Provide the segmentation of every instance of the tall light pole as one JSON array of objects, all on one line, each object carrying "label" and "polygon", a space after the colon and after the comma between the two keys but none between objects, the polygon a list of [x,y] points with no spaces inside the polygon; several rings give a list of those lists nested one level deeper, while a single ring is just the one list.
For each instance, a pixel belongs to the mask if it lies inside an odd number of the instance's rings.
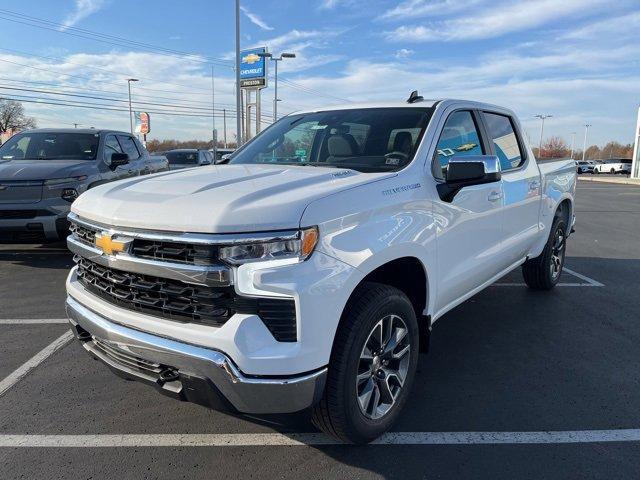
[{"label": "tall light pole", "polygon": [[224,138],[224,147],[226,150],[227,146],[227,136],[226,117],[226,109],[223,109],[223,126],[224,134],[223,132]]},{"label": "tall light pole", "polygon": [[129,109],[130,129],[130,133],[132,134],[134,133],[133,122],[132,112],[131,91],[131,82],[137,82],[140,80],[133,78],[129,78],[128,80],[127,78],[128,88]]},{"label": "tall light pole", "polygon": [[575,140],[577,132],[571,132],[572,137],[571,146],[571,153],[570,157],[573,161],[574,150],[575,144]]},{"label": "tall light pole", "polygon": [[273,122],[277,122],[277,102],[279,102],[278,95],[278,62],[282,61],[285,58],[295,58],[297,54],[293,53],[282,53],[279,57],[275,57],[270,53],[259,53],[258,55],[264,58],[268,58],[272,60],[275,64],[274,77],[274,95],[273,118]]},{"label": "tall light pole", "polygon": [[236,0],[235,5],[235,21],[236,25],[235,34],[235,65],[236,87],[236,128],[237,148],[241,147],[242,141],[242,116],[241,118],[242,110],[241,94],[240,79],[240,0]]},{"label": "tall light pole", "polygon": [[585,127],[584,140],[583,144],[582,161],[584,161],[585,160],[586,150],[587,137],[588,129],[593,125],[589,124],[585,124],[584,127]]},{"label": "tall light pole", "polygon": [[544,124],[546,118],[551,118],[552,116],[553,115],[548,115],[538,114],[533,117],[541,119],[541,127],[539,145],[539,150],[538,154],[541,159],[542,157],[542,144],[543,140]]}]

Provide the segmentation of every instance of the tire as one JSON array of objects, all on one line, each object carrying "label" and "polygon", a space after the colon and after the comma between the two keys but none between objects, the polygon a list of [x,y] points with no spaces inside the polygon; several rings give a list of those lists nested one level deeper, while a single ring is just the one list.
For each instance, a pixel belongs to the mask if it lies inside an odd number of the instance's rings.
[{"label": "tire", "polygon": [[551,290],[558,282],[560,278],[564,264],[566,249],[566,243],[567,235],[565,222],[557,215],[553,222],[549,238],[541,255],[535,258],[527,260],[522,267],[522,271],[525,282],[530,289],[537,290]]},{"label": "tire", "polygon": [[610,171],[611,174],[615,174],[616,172],[614,168],[611,168]]},{"label": "tire", "polygon": [[598,169],[594,168],[593,173],[594,174],[598,174],[600,173]]},{"label": "tire", "polygon": [[[312,421],[318,429],[347,443],[361,444],[370,442],[388,430],[396,420],[406,402],[414,378],[419,352],[419,330],[415,312],[409,299],[403,292],[393,287],[376,283],[366,282],[357,288],[344,311],[334,342],[323,399],[312,410]],[[386,330],[391,321],[392,332],[405,333],[393,348],[388,344],[382,350],[390,349],[391,354],[400,355],[408,345],[408,351],[397,361],[387,352],[377,356],[377,327],[382,324]],[[381,403],[377,408],[372,408],[377,397]],[[398,380],[401,376],[405,373],[401,388]],[[377,385],[391,386],[380,389]],[[384,398],[392,400],[384,404]]]}]

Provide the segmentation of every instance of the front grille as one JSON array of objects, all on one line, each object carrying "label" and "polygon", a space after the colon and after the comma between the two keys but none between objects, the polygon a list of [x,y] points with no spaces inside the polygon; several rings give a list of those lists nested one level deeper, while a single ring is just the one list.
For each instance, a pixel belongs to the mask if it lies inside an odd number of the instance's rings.
[{"label": "front grille", "polygon": [[35,210],[0,210],[0,219],[32,219],[36,217],[39,211]]},{"label": "front grille", "polygon": [[185,243],[149,240],[143,239],[135,239],[131,251],[134,256],[155,260],[200,265],[212,265],[217,263],[217,247],[209,245],[197,245]]},{"label": "front grille", "polygon": [[[130,254],[137,257],[154,260],[195,265],[214,265],[218,264],[218,247],[211,245],[201,245],[179,242],[160,241],[137,238],[135,238],[132,245]],[[93,245],[95,242],[95,235],[98,229],[93,229],[82,224],[71,222],[70,232],[78,239],[86,244]]]},{"label": "front grille", "polygon": [[95,236],[96,230],[89,229],[83,225],[71,222],[69,229],[72,235],[73,235],[82,242],[92,245],[95,243]]},{"label": "front grille", "polygon": [[213,326],[221,326],[235,313],[255,314],[259,316],[276,340],[283,342],[296,342],[296,325],[295,304],[293,300],[243,297],[236,294],[233,287],[209,287],[185,283],[175,280],[122,271],[102,266],[82,257],[75,257],[78,267],[77,275],[80,281],[89,291],[111,303],[124,308],[177,321],[198,323]]}]

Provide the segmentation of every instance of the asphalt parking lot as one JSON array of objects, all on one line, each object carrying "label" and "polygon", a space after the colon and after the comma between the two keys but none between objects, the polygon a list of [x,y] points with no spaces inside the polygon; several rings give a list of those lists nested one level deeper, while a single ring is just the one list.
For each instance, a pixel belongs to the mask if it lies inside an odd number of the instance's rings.
[{"label": "asphalt parking lot", "polygon": [[73,261],[62,245],[0,245],[0,478],[190,478],[424,478],[636,478],[640,477],[640,284],[640,187],[579,181],[576,232],[570,239],[563,283],[551,293],[527,291],[518,270],[453,310],[434,325],[429,355],[422,355],[412,396],[394,432],[377,445],[358,447],[330,444],[311,427],[307,414],[253,418],[233,416],[165,398],[143,384],[123,381],[86,355],[82,348],[65,335],[69,330],[63,322],[64,279]]}]

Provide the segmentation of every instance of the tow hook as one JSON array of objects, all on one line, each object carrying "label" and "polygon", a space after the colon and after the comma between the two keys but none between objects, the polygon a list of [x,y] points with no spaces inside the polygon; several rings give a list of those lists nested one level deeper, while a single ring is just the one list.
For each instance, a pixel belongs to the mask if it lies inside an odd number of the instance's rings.
[{"label": "tow hook", "polygon": [[178,371],[172,368],[166,368],[159,373],[158,382],[161,384],[174,381],[179,379],[179,375]]}]

